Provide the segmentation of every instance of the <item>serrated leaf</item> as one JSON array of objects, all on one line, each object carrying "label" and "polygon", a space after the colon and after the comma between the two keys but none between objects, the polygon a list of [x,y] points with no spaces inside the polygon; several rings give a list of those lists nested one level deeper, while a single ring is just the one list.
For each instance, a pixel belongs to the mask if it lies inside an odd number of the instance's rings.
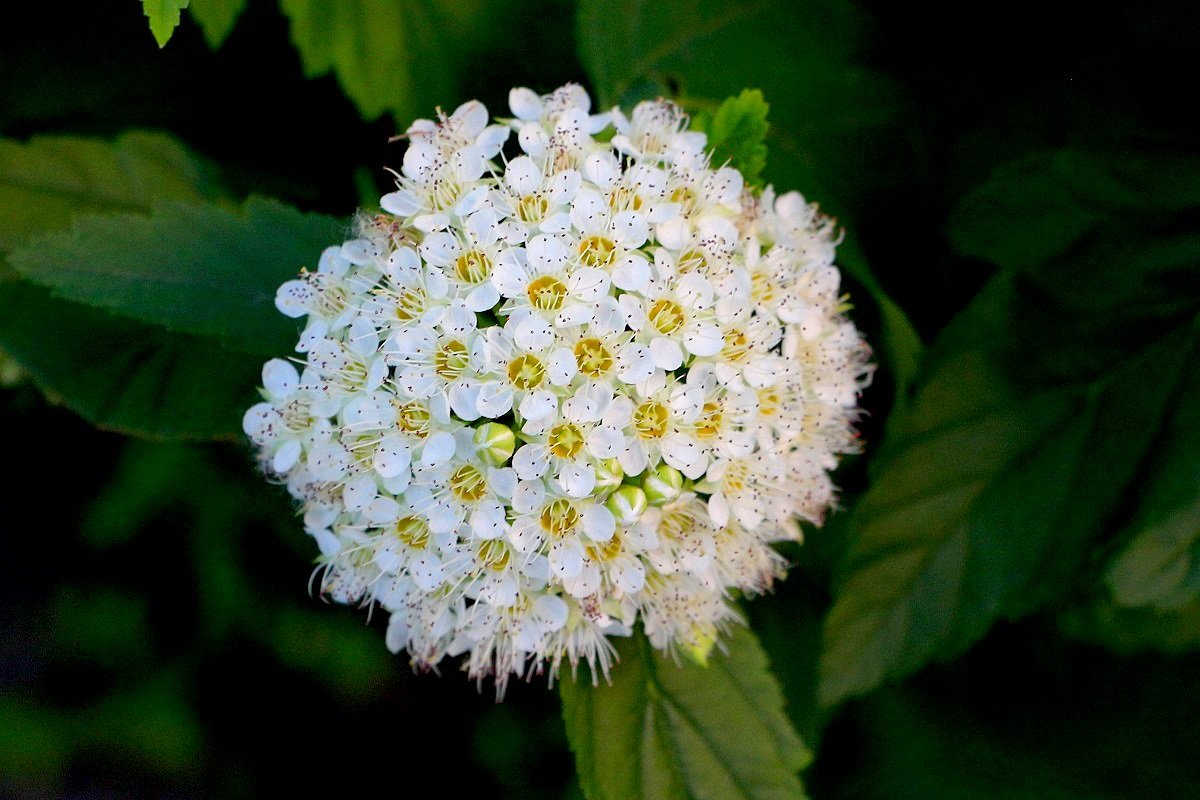
[{"label": "serrated leaf", "polygon": [[884,338],[880,345],[894,376],[898,404],[906,397],[922,344],[906,315],[881,286],[855,242],[854,214],[882,188],[903,186],[913,182],[907,171],[916,158],[897,157],[897,142],[908,141],[901,125],[905,101],[897,83],[863,65],[869,25],[860,9],[847,0],[772,0],[734,5],[717,0],[583,0],[576,20],[580,57],[604,106],[672,93],[690,111],[716,111],[729,96],[738,96],[748,87],[757,87],[770,105],[771,121],[767,140],[770,156],[763,178],[781,192],[796,190],[848,224],[847,237],[839,249],[839,264],[865,287],[879,307]]},{"label": "serrated leaf", "polygon": [[183,148],[174,138],[160,133],[133,131],[122,134],[112,141],[67,136],[40,136],[23,143],[0,139],[0,252],[7,252],[32,236],[69,227],[72,215],[97,212],[146,211],[158,200],[200,201],[217,199],[221,194],[210,167]]},{"label": "serrated leaf", "polygon": [[164,47],[172,36],[174,30],[180,23],[182,10],[188,7],[189,0],[142,0],[143,12],[149,21],[149,27],[160,49]]},{"label": "serrated leaf", "polygon": [[[453,3],[432,3],[419,0],[363,0],[351,3],[328,0],[281,0],[281,9],[291,22],[291,36],[304,64],[305,74],[313,78],[333,71],[345,92],[367,120],[389,112],[405,126],[415,117],[429,117],[436,105],[452,109],[457,98],[454,61],[460,43]],[[486,15],[474,14],[471,23],[479,25]]]},{"label": "serrated leaf", "polygon": [[707,669],[691,663],[678,665],[651,648],[639,634],[618,644],[619,663],[611,672],[612,683],[594,687],[567,677],[561,683],[564,719],[583,789],[590,800],[612,800],[690,798],[801,798],[804,794],[796,774],[811,758],[783,713],[783,697],[758,643],[748,630],[739,629],[728,641],[728,654],[714,653]]},{"label": "serrated leaf", "polygon": [[173,334],[160,328],[116,317],[106,312],[52,298],[47,290],[19,281],[0,281],[0,342],[46,393],[100,428],[155,438],[190,439],[239,438],[241,415],[254,400],[263,358],[223,349],[213,338]]},{"label": "serrated leaf", "polygon": [[[0,344],[49,395],[97,425],[128,433],[159,438],[232,438],[240,435],[240,417],[246,405],[254,401],[262,357],[230,352],[213,338],[181,335],[103,311],[51,297],[48,290],[8,276],[0,279]],[[35,235],[68,228],[75,212],[148,211],[156,200],[200,201],[220,196],[207,168],[167,135],[134,132],[122,135],[112,142],[71,137],[40,137],[23,144],[0,142],[0,255]]]},{"label": "serrated leaf", "polygon": [[758,185],[761,181],[761,173],[766,165],[768,150],[765,142],[769,128],[767,120],[769,107],[761,91],[754,89],[745,89],[738,96],[725,99],[713,114],[702,113],[693,118],[693,127],[706,133],[715,164],[728,164],[739,170],[750,185]]},{"label": "serrated leaf", "polygon": [[220,47],[228,36],[246,5],[246,0],[190,0],[189,12],[199,25],[208,44],[214,50]]},{"label": "serrated leaf", "polygon": [[276,288],[305,266],[314,267],[323,249],[342,240],[346,224],[328,216],[303,213],[273,201],[251,198],[237,212],[210,205],[171,203],[156,206],[150,217],[135,214],[77,217],[71,230],[32,241],[9,256],[11,265],[29,280],[52,289],[58,298],[107,310],[180,333],[217,337],[231,350],[269,355],[289,352],[294,344],[296,325],[278,313],[273,306]]},{"label": "serrated leaf", "polygon": [[[1031,255],[1025,227],[993,209],[956,218],[973,226],[968,241],[990,243],[983,249],[1009,270],[1000,274],[932,347],[926,379],[913,404],[889,421],[888,437],[874,466],[872,485],[851,518],[849,554],[825,632],[821,695],[827,704],[917,669],[928,660],[958,654],[1000,617],[1017,618],[1065,594],[1124,497],[1136,494],[1139,471],[1161,436],[1186,376],[1195,367],[1200,329],[1200,237],[1178,231],[1190,209],[1122,207],[1117,199],[1137,196],[1110,191],[1104,202],[1094,206],[1102,221],[1070,226],[1073,237]],[[1001,199],[1037,186],[1050,195],[1049,209],[1062,197],[1061,160],[1051,159],[1046,174],[1036,181],[1024,170],[1000,170],[1001,185],[985,191]],[[1087,166],[1077,180],[1094,184],[1105,171],[1092,161],[1074,163]],[[1088,216],[1061,208],[1049,213],[1054,219]],[[1176,186],[1173,202],[1190,203],[1192,194]],[[1036,217],[1037,194],[1020,201]]]}]

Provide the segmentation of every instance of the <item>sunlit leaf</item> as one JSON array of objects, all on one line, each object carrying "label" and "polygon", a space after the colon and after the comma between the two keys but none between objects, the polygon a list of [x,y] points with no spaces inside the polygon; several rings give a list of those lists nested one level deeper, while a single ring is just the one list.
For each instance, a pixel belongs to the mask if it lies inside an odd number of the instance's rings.
[{"label": "sunlit leaf", "polygon": [[[313,77],[333,72],[347,95],[367,120],[388,112],[405,124],[418,116],[429,117],[438,104],[450,111],[459,99],[456,89],[456,63],[459,57],[469,60],[470,52],[462,52],[452,3],[426,2],[422,0],[363,0],[351,3],[334,0],[281,0],[281,8],[290,21],[292,39],[300,54],[306,74]],[[472,14],[471,24],[483,23],[483,14]],[[481,11],[476,3],[466,3],[465,8]]]},{"label": "sunlit leaf", "polygon": [[151,31],[159,47],[164,47],[181,21],[181,11],[188,7],[189,0],[142,0],[143,12],[148,19]]},{"label": "sunlit leaf", "polygon": [[727,98],[714,113],[700,112],[693,120],[693,127],[706,133],[709,145],[713,152],[713,162],[718,165],[727,163],[740,171],[749,184],[758,184],[767,159],[768,149],[765,142],[769,128],[768,120],[769,106],[764,99],[761,91],[748,89],[735,97]]},{"label": "sunlit leaf", "polygon": [[23,143],[0,139],[0,253],[10,250],[32,236],[69,227],[73,215],[86,213],[148,211],[154,203],[165,200],[196,201],[216,199],[220,196],[211,168],[169,136],[159,133],[135,131],[124,133],[112,141],[68,136],[40,136]]},{"label": "sunlit leaf", "polygon": [[811,757],[783,713],[783,698],[762,651],[750,631],[740,629],[728,641],[728,654],[714,653],[707,668],[690,663],[679,665],[651,649],[640,635],[618,643],[620,663],[611,673],[611,683],[594,687],[568,677],[561,684],[564,716],[581,783],[589,800],[631,800],[635,798],[799,798],[804,795],[796,773]]}]

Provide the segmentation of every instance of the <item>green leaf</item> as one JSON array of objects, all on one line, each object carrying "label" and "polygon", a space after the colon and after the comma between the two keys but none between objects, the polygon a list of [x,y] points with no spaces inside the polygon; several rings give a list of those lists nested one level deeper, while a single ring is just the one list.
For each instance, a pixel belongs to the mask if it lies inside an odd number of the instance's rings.
[{"label": "green leaf", "polygon": [[[0,274],[0,344],[47,393],[93,423],[113,430],[161,438],[238,437],[242,411],[253,401],[262,359],[230,352],[213,339],[176,335],[159,328],[51,297],[45,289]],[[200,201],[220,196],[209,169],[167,135],[131,131],[111,142],[71,137],[37,137],[24,144],[0,140],[0,256],[34,236],[69,227],[74,213],[147,211],[158,200]]]},{"label": "green leaf", "polygon": [[135,131],[123,133],[113,141],[64,136],[36,136],[24,144],[0,139],[0,253],[9,251],[32,236],[69,227],[72,215],[97,212],[148,211],[155,202],[165,200],[194,201],[213,200],[221,196],[211,168],[186,150],[172,137],[159,133]]},{"label": "green leaf", "polygon": [[[898,415],[874,469],[874,481],[852,516],[850,550],[834,606],[826,622],[820,695],[826,705],[872,688],[885,679],[908,674],[932,658],[954,655],[981,636],[998,616],[1019,616],[1064,591],[1084,558],[1084,547],[1099,534],[1154,440],[1185,363],[1193,356],[1197,335],[1191,325],[1172,330],[1088,385],[1028,393],[1015,390],[996,366],[987,341],[1004,341],[1005,305],[1014,302],[1008,280],[1000,279],[957,321],[934,349],[949,353],[939,361],[910,408]],[[953,341],[956,336],[973,340],[970,345]]]},{"label": "green leaf", "polygon": [[902,310],[884,291],[854,240],[853,216],[884,189],[911,191],[913,155],[898,155],[898,145],[911,139],[903,124],[906,102],[896,82],[864,66],[870,24],[850,0],[772,0],[737,5],[715,0],[582,0],[577,20],[580,57],[604,106],[632,101],[659,94],[672,94],[689,111],[717,115],[731,95],[752,104],[744,89],[757,86],[770,107],[771,121],[766,142],[771,154],[763,179],[782,192],[796,189],[848,224],[847,238],[839,249],[839,263],[865,287],[879,307],[883,334],[882,348],[895,381],[898,405],[906,396],[921,349],[920,338]]},{"label": "green leaf", "polygon": [[[929,660],[958,654],[1000,617],[1016,618],[1065,595],[1123,501],[1140,496],[1146,460],[1162,460],[1156,444],[1171,435],[1170,421],[1200,356],[1200,238],[1184,230],[1200,194],[1175,185],[1149,209],[1136,205],[1141,195],[1097,176],[1116,174],[1105,158],[1048,159],[1043,174],[1009,168],[996,173],[1002,185],[977,191],[1002,199],[1041,187],[1014,203],[1026,209],[1026,224],[1014,225],[1010,214],[970,199],[952,237],[1006,268],[933,345],[922,385],[912,405],[892,417],[870,486],[851,519],[849,550],[825,630],[820,697],[829,704],[915,670]],[[1079,211],[1070,210],[1063,184],[1109,187],[1080,196]],[[1175,485],[1156,520],[1167,520],[1186,492]],[[1076,237],[1032,248],[1030,230]],[[1040,191],[1053,221],[1039,222]],[[1070,182],[1060,173],[1063,163],[1075,164]],[[1164,470],[1197,471],[1185,461]],[[1138,582],[1155,568],[1142,560]]]},{"label": "green leaf", "polygon": [[246,0],[190,0],[189,12],[199,25],[207,42],[212,49],[218,49],[228,36],[246,5]]},{"label": "green leaf", "polygon": [[[300,54],[307,77],[317,77],[333,71],[346,94],[367,120],[389,112],[404,124],[419,116],[428,117],[439,104],[451,111],[457,98],[454,59],[462,42],[453,23],[454,4],[408,0],[362,0],[350,3],[333,0],[281,0],[281,9],[290,20],[292,40]],[[479,14],[472,24],[480,24],[485,15]]]},{"label": "green leaf", "polygon": [[1134,152],[1105,153],[1068,149],[1050,152],[1036,152],[998,168],[986,182],[968,195],[952,216],[948,226],[952,245],[961,253],[981,258],[1013,271],[1034,271],[1068,250],[1071,245],[1129,215],[1150,217],[1200,205],[1200,158],[1164,153],[1147,154]]},{"label": "green leaf", "polygon": [[678,665],[652,649],[640,634],[618,644],[619,664],[611,671],[611,684],[595,686],[567,678],[561,682],[564,719],[583,789],[590,800],[625,800],[635,798],[801,798],[804,794],[796,773],[807,764],[811,757],[783,714],[783,698],[760,647],[749,630],[740,629],[728,640],[728,654],[714,654],[707,669],[688,662]]},{"label": "green leaf", "polygon": [[182,10],[188,7],[189,0],[142,0],[143,12],[148,19],[151,31],[159,47],[164,47],[172,36],[174,30],[180,23]]},{"label": "green leaf", "polygon": [[727,98],[713,114],[702,112],[693,118],[693,128],[706,132],[709,145],[713,152],[713,161],[717,164],[729,164],[740,171],[749,184],[758,185],[761,181],[761,174],[766,165],[768,150],[765,142],[769,127],[767,120],[769,108],[760,90],[745,89],[738,96]]},{"label": "green leaf", "polygon": [[1058,618],[1061,630],[1069,636],[1086,641],[1099,643],[1120,654],[1157,650],[1175,653],[1200,648],[1200,598],[1179,607],[1161,611],[1149,606],[1131,607],[1117,606],[1109,597],[1069,609]]},{"label": "green leaf", "polygon": [[212,338],[173,334],[163,329],[116,317],[104,311],[54,299],[46,290],[23,281],[0,281],[0,344],[24,367],[47,394],[99,427],[134,435],[178,439],[240,438],[243,411],[254,402],[263,358],[227,350]]},{"label": "green leaf", "polygon": [[1175,402],[1175,411],[1164,428],[1161,447],[1156,456],[1154,466],[1141,487],[1141,506],[1129,527],[1130,541],[1112,562],[1106,574],[1106,580],[1117,605],[1129,607],[1149,607],[1160,612],[1170,612],[1200,602],[1200,359],[1196,359]]},{"label": "green leaf", "polygon": [[315,266],[323,249],[344,239],[345,224],[325,215],[305,214],[270,200],[251,199],[237,212],[210,205],[162,204],[149,217],[134,214],[78,217],[70,231],[32,241],[11,255],[11,264],[29,280],[52,289],[57,298],[109,310],[177,332],[220,338],[227,348],[242,352],[275,355],[293,350],[296,325],[275,310],[273,300],[277,287],[305,266]]}]

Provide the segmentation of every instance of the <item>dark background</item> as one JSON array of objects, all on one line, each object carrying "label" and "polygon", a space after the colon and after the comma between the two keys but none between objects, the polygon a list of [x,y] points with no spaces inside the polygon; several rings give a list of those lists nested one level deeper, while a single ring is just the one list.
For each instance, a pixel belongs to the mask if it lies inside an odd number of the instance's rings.
[{"label": "dark background", "polygon": [[[0,494],[0,794],[21,797],[220,797],[359,792],[373,785],[402,796],[428,781],[454,795],[526,798],[579,796],[554,693],[541,682],[512,686],[502,706],[457,674],[415,675],[383,646],[382,617],[323,603],[306,592],[313,552],[282,492],[262,483],[244,446],[147,445],[93,429],[26,385],[0,391],[3,467]],[[818,755],[804,779],[816,798],[1053,797],[1200,797],[1200,657],[1147,653],[1121,655],[1065,636],[1048,615],[999,626],[963,658],[842,706],[831,719],[814,709],[812,686],[820,622],[839,545],[838,518],[792,555],[798,563],[779,592],[748,607],[788,695],[793,722]],[[1183,3],[1138,3],[1111,13],[1096,5],[1017,2],[944,5],[867,3],[878,28],[870,64],[905,82],[919,112],[910,121],[913,183],[879,194],[857,214],[858,234],[868,257],[901,249],[914,255],[878,277],[929,340],[989,277],[989,268],[951,255],[941,227],[960,195],[1004,160],[1031,147],[1114,142],[1195,150],[1196,15]],[[25,4],[0,10],[0,135],[17,140],[48,132],[111,137],[129,128],[165,129],[213,162],[233,193],[273,195],[303,208],[345,216],[387,189],[384,167],[401,161],[392,121],[364,122],[332,77],[306,80],[276,4],[252,0],[226,44],[214,54],[187,18],[165,50],[156,48],[137,3]],[[585,76],[575,53],[572,4],[544,0],[521,4],[522,16],[473,57],[462,91],[502,114],[511,85],[545,90]],[[865,399],[867,442],[877,440],[892,398],[886,373]],[[861,459],[842,470],[848,498],[866,483]],[[858,322],[876,335],[869,306]]]}]

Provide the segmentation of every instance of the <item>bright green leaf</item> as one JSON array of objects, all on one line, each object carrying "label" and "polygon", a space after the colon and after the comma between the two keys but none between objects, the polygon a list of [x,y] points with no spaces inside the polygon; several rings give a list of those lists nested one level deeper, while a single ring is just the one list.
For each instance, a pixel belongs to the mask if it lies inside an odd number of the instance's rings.
[{"label": "bright green leaf", "polygon": [[748,183],[755,185],[761,183],[761,175],[767,160],[768,150],[765,142],[769,128],[767,120],[769,107],[760,90],[745,89],[739,96],[727,98],[712,115],[702,112],[693,118],[693,127],[706,133],[715,164],[729,164],[740,171]]},{"label": "bright green leaf", "polygon": [[306,266],[315,268],[323,249],[344,239],[345,224],[326,216],[305,214],[272,201],[251,198],[238,213],[210,205],[163,204],[151,214],[77,217],[71,231],[35,240],[11,255],[11,264],[29,280],[54,289],[55,297],[104,309],[181,333],[219,337],[226,347],[242,352],[275,355],[290,352],[295,343],[296,325],[273,308],[276,288]]},{"label": "bright green leaf", "polygon": [[214,50],[221,46],[233,28],[239,16],[245,8],[246,0],[190,0],[189,12],[199,25],[208,44]]},{"label": "bright green leaf", "polygon": [[291,34],[308,76],[315,77],[334,72],[343,89],[367,120],[388,112],[405,124],[418,116],[429,117],[437,105],[452,110],[457,98],[453,67],[457,41],[442,4],[415,0],[361,0],[353,3],[334,0],[281,0],[281,7],[291,24]]},{"label": "bright green leaf", "polygon": [[151,31],[159,47],[164,47],[172,36],[174,30],[180,23],[182,10],[188,7],[189,0],[142,0],[143,12],[148,19]]},{"label": "bright green leaf", "polygon": [[88,213],[148,211],[154,203],[162,200],[197,201],[217,199],[220,195],[210,168],[182,147],[175,139],[160,133],[134,131],[122,134],[112,142],[69,136],[37,136],[24,143],[0,139],[0,253],[9,251],[34,235],[69,227],[72,215]]},{"label": "bright green leaf", "polygon": [[611,671],[612,682],[594,687],[567,677],[562,682],[563,714],[581,782],[590,800],[613,800],[689,798],[800,798],[804,794],[796,774],[811,757],[783,714],[783,697],[758,643],[749,631],[741,628],[727,641],[728,654],[714,653],[707,669],[688,662],[680,665],[652,650],[640,635],[618,643],[619,665]]}]

